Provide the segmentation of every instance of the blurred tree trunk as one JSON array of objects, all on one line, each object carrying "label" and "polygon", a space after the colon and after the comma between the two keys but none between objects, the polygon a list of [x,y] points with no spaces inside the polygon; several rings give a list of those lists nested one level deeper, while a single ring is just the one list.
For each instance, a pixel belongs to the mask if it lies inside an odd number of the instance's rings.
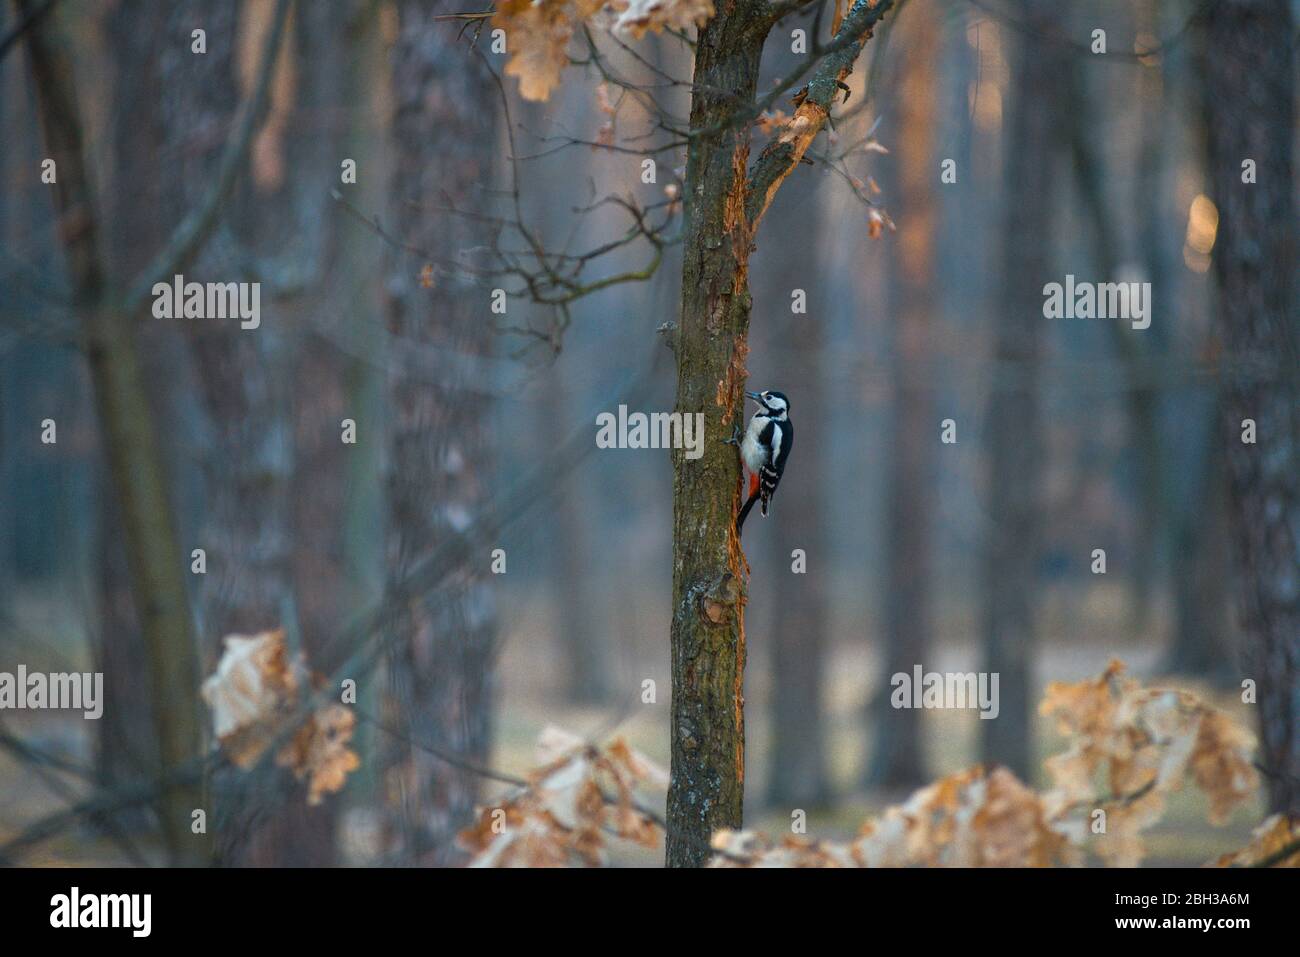
[{"label": "blurred tree trunk", "polygon": [[[96,776],[101,785],[110,788],[159,774],[151,701],[139,692],[139,676],[147,672],[147,657],[134,607],[120,516],[106,473],[99,511],[100,534],[97,669],[104,674],[104,713],[97,725]],[[124,823],[139,824],[135,811],[125,811],[119,816]]]},{"label": "blurred tree trunk", "polygon": [[[203,648],[213,659],[220,654],[220,637],[234,632],[250,634],[284,625],[290,592],[289,482],[292,464],[292,434],[287,419],[287,372],[282,366],[284,332],[269,314],[257,329],[244,330],[234,323],[191,325],[187,331],[205,407],[213,425],[214,445],[206,457],[207,507],[199,544],[207,552],[207,570],[201,594]],[[185,44],[173,44],[163,51],[163,148],[174,157],[168,179],[171,222],[176,223],[210,186],[239,102],[236,53],[249,39],[241,35],[237,0],[179,0],[170,6],[167,18],[168,35],[185,36],[201,21],[210,36],[207,54],[194,56]],[[227,281],[244,278],[236,257],[230,254],[231,233],[226,231],[204,249],[190,269],[197,281]]]},{"label": "blurred tree trunk", "polygon": [[[1170,508],[1170,542],[1174,632],[1170,646],[1157,668],[1163,673],[1201,676],[1225,688],[1237,684],[1241,671],[1238,651],[1224,639],[1233,632],[1231,590],[1231,538],[1228,510],[1226,451],[1222,439],[1223,413],[1221,383],[1215,382],[1205,404],[1205,426],[1198,423],[1191,436],[1192,467],[1180,469],[1187,477],[1177,510]],[[1209,97],[1219,95],[1211,89],[1210,50],[1203,34],[1200,41],[1176,58],[1161,56],[1164,85],[1195,82],[1204,108],[1195,120],[1193,134],[1202,141],[1207,135]],[[1222,353],[1218,326],[1210,326],[1203,351],[1208,356]],[[1153,235],[1142,242],[1145,249],[1157,248],[1160,228],[1152,226]],[[1153,301],[1160,301],[1160,288],[1153,274]],[[1185,418],[1189,410],[1188,402],[1180,403],[1179,416]],[[1209,148],[1201,142],[1202,153]]]},{"label": "blurred tree trunk", "polygon": [[885,549],[883,680],[872,709],[873,741],[865,782],[876,787],[911,788],[927,782],[922,732],[923,710],[892,707],[890,677],[898,673],[911,675],[915,666],[932,667],[931,544],[930,522],[934,509],[933,453],[939,440],[939,424],[934,417],[930,356],[936,305],[934,265],[936,237],[938,165],[934,148],[939,37],[931,22],[911,20],[909,56],[903,65],[898,110],[898,217],[904,224],[897,235],[894,276],[898,289],[899,312],[894,339],[895,390],[887,478]]},{"label": "blurred tree trunk", "polygon": [[1211,406],[1213,427],[1207,440],[1197,440],[1200,461],[1192,477],[1187,503],[1173,530],[1174,639],[1160,669],[1164,673],[1201,676],[1224,688],[1235,685],[1240,672],[1233,660],[1232,646],[1227,639],[1230,629],[1227,585],[1231,579],[1228,557],[1232,531],[1228,519],[1226,456],[1221,439],[1222,412],[1217,401]]},{"label": "blurred tree trunk", "polygon": [[[555,490],[547,558],[548,587],[556,603],[554,620],[564,658],[560,670],[560,692],[566,701],[580,705],[609,704],[614,694],[611,661],[618,631],[604,627],[609,615],[605,596],[612,590],[598,586],[592,564],[595,524],[605,504],[603,498],[611,484],[598,475],[599,461],[565,475]],[[536,451],[524,454],[544,454],[556,422],[576,422],[587,414],[579,376],[571,375],[582,368],[566,340],[567,355],[554,355],[545,379],[551,401],[522,403],[521,414],[531,416]],[[551,121],[546,117],[588,110],[592,91],[584,84],[568,84],[558,90],[558,102],[521,104],[514,121],[526,128],[541,128]],[[583,178],[599,174],[603,158],[597,150],[581,156],[573,153],[559,157],[558,167],[535,167],[531,175]],[[535,216],[541,235],[558,235],[571,228],[571,206],[550,199]],[[616,486],[620,502],[635,499],[638,489]],[[610,562],[597,562],[604,574],[610,574]],[[607,342],[603,348],[617,350],[619,345]]]},{"label": "blurred tree trunk", "polygon": [[[398,349],[404,339],[453,353],[488,355],[493,345],[487,291],[472,285],[453,267],[484,239],[477,223],[436,210],[448,195],[459,206],[476,208],[499,154],[495,129],[498,93],[489,68],[467,42],[457,43],[458,26],[431,19],[461,9],[445,0],[399,0],[397,40],[392,52],[394,166],[391,190],[394,223],[405,244],[429,253],[429,263],[395,250],[387,270],[388,327]],[[394,364],[388,386],[390,428],[388,474],[389,581],[395,585],[424,553],[463,531],[486,497],[491,470],[488,403],[469,381],[425,382]],[[486,572],[491,556],[481,555],[481,567],[463,570],[463,583],[411,604],[395,625],[396,641],[390,660],[386,722],[416,741],[486,764],[491,738],[493,647],[497,620],[489,588],[478,576]],[[402,856],[438,865],[460,860],[453,835],[471,820],[480,785],[475,775],[438,761],[408,742],[398,745],[385,786],[402,830]]]},{"label": "blurred tree trunk", "polygon": [[[783,478],[778,501],[768,521],[750,523],[756,537],[767,538],[774,588],[783,594],[765,608],[771,675],[771,750],[765,800],[774,806],[805,808],[829,805],[832,796],[827,767],[824,686],[828,624],[827,594],[832,570],[823,508],[828,434],[818,429],[802,429],[796,461]],[[815,251],[823,220],[815,191],[828,185],[823,177],[808,176],[788,183],[781,201],[770,213],[769,234],[786,238],[767,247],[757,269],[756,293],[762,302],[772,303],[773,321],[784,330],[776,339],[785,347],[764,366],[770,377],[755,385],[785,391],[791,398],[793,419],[809,423],[826,423],[829,412],[824,380],[825,325],[828,321],[829,301],[824,289],[813,288],[806,260],[790,252],[795,243]],[[772,51],[780,75],[796,68],[802,58],[774,43]],[[808,312],[801,314],[788,311],[796,288],[808,297]],[[792,567],[796,548],[802,553],[805,571],[795,574]]]},{"label": "blurred tree trunk", "polygon": [[[112,239],[107,253],[108,265],[121,287],[138,275],[161,240],[156,212],[157,184],[161,178],[156,147],[159,141],[157,69],[160,8],[145,4],[121,4],[108,15],[109,41],[115,73],[111,123],[113,171],[108,227]],[[96,771],[100,781],[110,787],[158,773],[149,697],[138,694],[138,676],[147,670],[147,655],[133,604],[119,511],[111,491],[111,475],[104,473],[99,520],[98,668],[104,673],[105,714],[97,724],[98,742]],[[139,341],[147,371],[154,371],[145,335]],[[150,201],[141,202],[140,189],[151,192]],[[122,816],[129,821],[134,817],[129,811]]]},{"label": "blurred tree trunk", "polygon": [[[1208,161],[1212,195],[1219,212],[1217,241],[1212,254],[1220,295],[1218,309],[1226,362],[1233,367],[1224,391],[1224,426],[1231,494],[1231,518],[1238,562],[1235,588],[1241,623],[1249,647],[1247,677],[1257,680],[1262,750],[1272,810],[1300,814],[1300,564],[1300,354],[1295,293],[1296,227],[1293,196],[1294,76],[1295,25],[1288,0],[1222,0],[1209,10]],[[1256,423],[1256,443],[1242,442],[1243,421]],[[1245,161],[1255,164],[1257,182],[1243,182]]]},{"label": "blurred tree trunk", "polygon": [[[0,350],[0,486],[5,492],[0,498],[0,630],[8,627],[7,617],[13,608],[14,588],[14,558],[13,539],[15,514],[13,505],[17,457],[14,450],[14,421],[11,410],[14,399],[11,391],[16,377],[10,366],[12,359],[10,350]],[[0,157],[0,248],[18,248],[11,234],[11,211],[17,200],[12,150]],[[18,129],[12,106],[8,71],[0,68],[0,129],[13,131]],[[10,28],[11,6],[0,2],[0,35],[6,34]],[[0,312],[0,322],[9,318]]]},{"label": "blurred tree trunk", "polygon": [[[277,263],[279,273],[339,281],[309,281],[291,298],[275,303],[282,315],[293,320],[293,338],[277,372],[292,384],[292,395],[285,397],[289,427],[294,429],[289,524],[291,536],[290,587],[304,653],[316,669],[327,672],[339,663],[325,658],[326,640],[356,604],[349,602],[350,569],[346,567],[344,540],[351,458],[362,453],[340,441],[340,422],[347,416],[363,422],[367,417],[349,405],[347,388],[354,361],[314,331],[318,314],[339,311],[338,294],[348,302],[373,285],[370,278],[334,262],[340,213],[330,198],[330,187],[339,182],[341,157],[359,158],[344,147],[347,118],[359,113],[369,120],[366,98],[377,74],[355,75],[351,56],[360,56],[358,38],[348,32],[357,3],[300,4],[296,11],[293,66],[294,94],[281,142],[288,168],[293,170],[271,197],[255,197],[248,214],[264,261]],[[270,819],[254,850],[253,862],[261,866],[326,867],[337,863],[338,799],[307,807],[296,794]]]},{"label": "blurred tree trunk", "polygon": [[[6,494],[0,497],[0,630],[6,629],[12,624],[10,617],[13,613],[16,592],[15,575],[16,558],[14,546],[15,513],[12,491],[16,484],[17,468],[16,438],[18,422],[12,410],[16,399],[14,383],[17,379],[16,363],[7,351],[0,353],[0,488],[6,489]],[[0,212],[0,235],[3,231],[3,214]],[[0,177],[5,174],[0,168]]]},{"label": "blurred tree trunk", "polygon": [[[832,796],[826,761],[824,677],[828,625],[827,594],[831,566],[823,503],[827,435],[811,428],[800,430],[798,459],[784,477],[769,522],[750,526],[771,540],[773,587],[784,593],[769,610],[772,681],[772,751],[767,789],[769,803],[802,808],[827,804]],[[828,303],[818,290],[807,288],[810,277],[806,262],[775,241],[763,275],[761,292],[776,312],[788,307],[793,289],[804,289],[812,302],[809,313],[773,317],[789,331],[776,339],[786,346],[776,361],[783,377],[762,385],[790,393],[793,419],[810,423],[825,423],[828,413],[822,357]],[[825,185],[825,179],[810,179],[785,187],[790,192],[771,213],[771,234],[814,244],[822,224],[812,190]],[[792,574],[793,550],[803,551],[807,571]],[[803,385],[793,394],[789,378]]]},{"label": "blurred tree trunk", "polygon": [[1016,36],[1005,128],[1006,176],[1000,298],[994,338],[995,373],[985,427],[989,436],[988,517],[982,567],[982,632],[986,670],[999,675],[1000,713],[996,720],[979,721],[983,762],[1004,765],[1026,781],[1032,778],[1034,619],[1039,532],[1041,448],[1038,403],[1038,367],[1043,324],[1041,288],[1053,269],[1050,251],[1053,158],[1060,131],[1054,118],[1068,107],[1059,96],[1057,54],[1038,35],[1052,33],[1046,0],[1020,0],[1015,13],[1033,28]]},{"label": "blurred tree trunk", "polygon": [[[378,421],[374,397],[379,379],[369,360],[356,357],[317,333],[320,324],[349,339],[353,349],[365,334],[355,328],[377,312],[380,257],[371,252],[375,239],[343,247],[340,232],[341,212],[330,198],[330,188],[339,183],[342,158],[356,159],[360,172],[357,184],[338,187],[354,191],[360,208],[375,209],[384,197],[383,182],[370,158],[384,147],[370,106],[374,88],[387,80],[376,55],[378,24],[356,20],[364,7],[360,0],[300,5],[296,20],[297,90],[286,136],[290,167],[297,171],[285,184],[292,230],[314,234],[299,253],[298,272],[330,277],[305,290],[293,315],[301,331],[294,342],[292,420],[295,429],[292,580],[304,651],[317,669],[328,672],[340,663],[326,657],[326,642],[338,623],[379,592],[367,590],[383,562],[375,548],[361,555],[351,547],[350,524],[365,522],[376,545],[383,518],[376,501],[379,484],[377,458],[383,447],[376,429],[367,430],[364,444],[344,445],[340,440],[340,421],[350,417],[359,423]],[[337,863],[338,800],[304,810],[298,802],[272,822],[279,860],[291,866],[329,866]]]},{"label": "blurred tree trunk", "polygon": [[[796,461],[785,476],[769,520],[752,524],[757,540],[766,539],[771,555],[770,569],[783,596],[764,609],[768,631],[763,642],[770,648],[772,741],[765,795],[768,803],[789,808],[823,807],[832,800],[826,755],[824,677],[828,624],[827,598],[831,569],[824,503],[829,434],[818,429],[802,429]],[[812,273],[805,258],[791,253],[797,245],[818,256],[823,253],[818,240],[825,225],[816,191],[831,187],[825,176],[812,175],[791,180],[769,215],[769,235],[784,237],[758,250],[755,260],[755,295],[771,305],[772,320],[784,333],[776,338],[785,347],[761,368],[766,377],[760,386],[785,391],[791,398],[793,419],[809,423],[825,423],[829,414],[824,378],[825,325],[830,321],[831,298],[824,288],[811,288]],[[764,56],[764,74],[771,73],[774,80],[791,74],[801,66],[805,55],[792,53],[788,45],[774,42]],[[795,314],[790,309],[794,290],[805,292],[808,312]],[[794,549],[802,550],[807,570],[796,575],[792,570]],[[809,29],[812,19],[808,11],[785,25]]]},{"label": "blurred tree trunk", "polygon": [[[824,678],[828,637],[827,588],[830,583],[830,553],[820,490],[826,487],[822,465],[826,437],[806,428],[801,433],[797,471],[782,478],[780,508],[773,507],[771,528],[773,588],[789,589],[770,609],[772,659],[772,752],[766,797],[769,803],[801,808],[826,806],[833,796],[827,768]],[[823,316],[795,316],[792,321],[805,324],[789,341],[791,348],[781,362],[812,370],[801,378],[806,384],[792,400],[792,415],[811,423],[825,421],[826,402],[819,378]],[[791,575],[794,549],[802,550],[808,567],[804,574]]]},{"label": "blurred tree trunk", "polygon": [[[1165,673],[1200,676],[1223,688],[1236,684],[1238,673],[1235,650],[1228,638],[1232,631],[1230,618],[1226,458],[1220,438],[1221,411],[1219,385],[1215,383],[1207,396],[1192,403],[1180,401],[1176,410],[1166,403],[1162,435],[1177,435],[1177,423],[1195,416],[1190,436],[1191,468],[1180,469],[1174,459],[1179,447],[1175,439],[1164,443],[1169,452],[1160,470],[1167,494],[1163,507],[1173,604],[1173,631],[1167,652],[1158,668]],[[1173,302],[1180,291],[1175,276],[1187,274],[1177,266],[1178,234],[1168,231],[1169,216],[1183,214],[1174,204],[1170,184],[1174,153],[1168,146],[1178,131],[1177,115],[1170,107],[1174,91],[1195,83],[1204,97],[1209,74],[1204,44],[1182,45],[1160,56],[1158,64],[1139,71],[1139,87],[1143,109],[1140,165],[1133,199],[1143,225],[1140,246],[1146,257],[1152,288],[1152,303]],[[1185,13],[1159,0],[1147,0],[1144,19],[1151,35],[1164,36],[1179,25]],[[1178,361],[1172,323],[1163,322],[1148,329],[1161,359]],[[1214,348],[1218,344],[1216,329],[1207,338]],[[1197,135],[1204,135],[1203,122],[1195,124]],[[1178,472],[1185,473],[1186,481],[1178,481]]]},{"label": "blurred tree trunk", "polygon": [[[1106,321],[1116,356],[1124,367],[1128,380],[1127,403],[1129,444],[1137,463],[1138,522],[1134,534],[1133,608],[1130,618],[1133,635],[1143,635],[1150,623],[1153,583],[1159,580],[1161,535],[1169,526],[1169,502],[1172,494],[1160,418],[1160,393],[1151,379],[1152,360],[1160,354],[1154,342],[1162,323],[1143,331],[1134,330],[1128,322]],[[1090,106],[1101,97],[1087,85],[1086,62],[1076,58],[1063,74],[1064,100],[1071,105],[1065,114],[1076,180],[1092,233],[1092,263],[1104,281],[1121,281],[1122,244],[1114,227],[1115,215],[1107,206],[1109,176],[1104,155],[1097,147],[1099,119]],[[1155,285],[1157,276],[1152,273],[1152,302],[1164,302],[1165,285]],[[1157,257],[1157,249],[1147,249],[1148,256]]]},{"label": "blurred tree trunk", "polygon": [[[1171,350],[1174,341],[1172,322],[1154,322],[1151,328],[1141,331],[1147,365],[1144,382],[1130,394],[1130,415],[1135,439],[1139,444],[1142,518],[1136,531],[1150,536],[1149,541],[1139,541],[1135,557],[1139,563],[1132,628],[1136,636],[1149,633],[1162,566],[1177,596],[1183,570],[1176,548],[1180,516],[1174,504],[1174,474],[1169,462],[1175,453],[1169,410],[1154,371],[1154,364],[1178,360]],[[1164,93],[1186,79],[1186,73],[1178,67],[1179,49],[1167,56],[1161,55],[1156,64],[1142,64],[1135,79],[1141,125],[1133,201],[1139,224],[1135,255],[1144,266],[1151,285],[1151,303],[1172,303],[1177,293],[1168,224],[1172,209],[1169,167],[1176,154],[1169,145],[1177,132],[1173,99]],[[1186,15],[1160,0],[1147,0],[1137,10],[1138,25],[1150,36],[1164,36],[1177,27],[1164,22]],[[1114,329],[1133,340],[1137,331],[1122,322]]]},{"label": "blurred tree trunk", "polygon": [[[341,221],[335,226],[338,260],[331,272],[339,286],[325,285],[330,299],[326,307],[342,320],[335,331],[348,357],[342,371],[344,408],[355,421],[378,423],[384,419],[384,338],[374,334],[376,318],[383,314],[382,280],[386,247],[381,239],[336,208],[328,214]],[[341,39],[347,44],[338,81],[348,93],[348,116],[339,156],[356,160],[360,174],[355,183],[338,186],[359,209],[382,209],[388,195],[389,89],[385,40],[366,0],[360,0],[349,6],[353,17]],[[383,464],[386,454],[383,430],[372,428],[368,439],[353,446],[334,445],[342,485],[343,505],[331,521],[336,525],[346,586],[335,597],[342,614],[377,603],[384,590],[385,517]],[[365,759],[349,785],[349,798],[359,804],[378,806],[379,762]],[[373,670],[358,680],[358,702],[367,714],[378,714],[382,677]],[[388,742],[371,722],[357,726],[354,750],[363,755],[377,755]],[[300,482],[312,481],[300,457]],[[328,423],[331,442],[341,416]],[[334,669],[339,662],[323,658],[321,667]],[[303,616],[305,630],[309,613],[305,606]]]},{"label": "blurred tree trunk", "polygon": [[[291,375],[283,308],[274,302],[274,283],[261,283],[261,325],[245,330],[236,323],[198,323],[185,330],[213,440],[204,457],[206,507],[196,547],[205,548],[207,567],[200,594],[202,645],[211,662],[219,656],[222,636],[287,627],[292,647],[300,638],[291,580],[293,433],[289,417]],[[200,22],[208,32],[208,53],[194,56],[186,44],[169,44],[160,55],[163,81],[162,141],[172,161],[165,204],[174,225],[209,189],[233,128],[242,90],[246,98],[274,15],[271,4],[243,5],[233,0],[179,0],[166,11],[166,36],[186,36]],[[313,822],[327,812],[302,808],[297,792],[264,786],[264,782],[288,780],[282,773],[260,772],[258,783],[242,779],[219,815],[218,842],[222,861],[266,865],[322,863],[304,843]],[[278,146],[263,139],[252,151],[245,195],[232,195],[224,224],[195,260],[187,277],[200,281],[248,280],[246,264],[255,260],[257,243],[293,222],[294,176],[281,188],[265,178]],[[272,84],[272,117],[284,109],[286,73],[278,72]],[[277,71],[293,69],[292,46],[286,43],[278,52]],[[325,185],[306,168],[296,176]]]},{"label": "blurred tree trunk", "polygon": [[[200,755],[198,671],[181,554],[176,534],[165,465],[146,395],[132,318],[108,301],[105,266],[99,246],[100,225],[85,164],[83,136],[72,64],[48,17],[26,35],[46,149],[58,164],[55,205],[72,287],[83,323],[91,373],[119,506],[135,600],[149,658],[150,687],[159,751],[159,764],[165,774],[178,774]],[[163,787],[158,813],[170,859],[175,864],[204,863],[208,857],[207,837],[190,833],[190,810],[203,806],[198,789],[186,782]],[[31,15],[36,7],[34,0],[18,0],[21,15]]]},{"label": "blurred tree trunk", "polygon": [[[591,595],[591,521],[594,509],[591,489],[585,471],[576,470],[567,476],[558,489],[553,515],[551,555],[552,583],[558,604],[556,620],[560,631],[560,645],[565,652],[563,693],[567,701],[577,704],[598,704],[611,699],[610,639],[596,627],[594,620],[598,612]],[[540,418],[537,435],[546,436],[554,421],[577,422],[582,416],[575,392],[560,376],[560,359],[556,356],[549,379],[555,403],[536,403]]]}]

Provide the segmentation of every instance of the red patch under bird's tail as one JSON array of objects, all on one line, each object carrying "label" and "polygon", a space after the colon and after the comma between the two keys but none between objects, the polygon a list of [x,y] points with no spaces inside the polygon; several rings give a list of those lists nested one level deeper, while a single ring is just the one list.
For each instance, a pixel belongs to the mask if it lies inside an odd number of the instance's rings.
[{"label": "red patch under bird's tail", "polygon": [[748,486],[748,496],[737,518],[737,535],[739,536],[745,520],[753,506],[760,496],[760,477],[755,473],[750,475]]}]

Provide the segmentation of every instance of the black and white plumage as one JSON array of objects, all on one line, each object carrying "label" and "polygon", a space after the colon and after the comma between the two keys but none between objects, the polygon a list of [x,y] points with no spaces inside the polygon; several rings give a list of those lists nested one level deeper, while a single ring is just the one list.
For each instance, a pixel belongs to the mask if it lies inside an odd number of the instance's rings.
[{"label": "black and white plumage", "polygon": [[759,409],[755,412],[739,445],[742,460],[749,474],[747,485],[748,497],[738,516],[737,523],[738,535],[749,512],[758,500],[762,516],[767,516],[770,501],[780,482],[793,442],[793,428],[788,415],[789,401],[782,392],[770,391],[746,392],[747,396],[758,403]]}]

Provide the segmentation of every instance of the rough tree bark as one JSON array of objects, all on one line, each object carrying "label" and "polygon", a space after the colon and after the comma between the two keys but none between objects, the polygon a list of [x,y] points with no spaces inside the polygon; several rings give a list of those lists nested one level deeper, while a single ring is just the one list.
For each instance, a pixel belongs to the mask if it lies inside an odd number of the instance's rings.
[{"label": "rough tree bark", "polygon": [[[1295,29],[1288,0],[1221,0],[1210,9],[1206,32],[1212,44],[1209,55],[1208,160],[1212,197],[1219,210],[1218,239],[1212,254],[1220,292],[1218,306],[1225,358],[1234,368],[1224,387],[1224,423],[1231,497],[1231,521],[1238,565],[1235,583],[1239,617],[1247,642],[1247,676],[1257,680],[1262,752],[1272,810],[1300,814],[1300,388],[1297,384],[1300,354],[1295,295],[1296,232],[1293,194],[1294,72]],[[1243,423],[1247,418],[1256,422],[1256,443],[1242,442]],[[1257,182],[1243,183],[1243,162],[1255,162]]]},{"label": "rough tree bark", "polygon": [[[131,317],[108,298],[99,235],[99,219],[85,163],[81,120],[71,62],[48,17],[26,34],[46,149],[58,165],[55,202],[65,254],[79,312],[115,490],[118,498],[135,602],[149,658],[149,682],[158,739],[159,764],[164,774],[177,773],[200,754],[198,671],[193,632],[164,464],[145,390]],[[202,805],[197,787],[178,784],[163,787],[158,804],[163,836],[173,864],[202,863],[208,856],[206,836],[190,834],[190,811]],[[18,9],[27,17],[39,6],[33,0],[19,0]]]},{"label": "rough tree bark", "polygon": [[895,261],[899,308],[894,343],[895,388],[887,472],[886,543],[886,574],[882,602],[885,612],[883,682],[875,700],[872,749],[865,782],[876,787],[908,788],[927,783],[922,732],[923,710],[892,707],[890,676],[927,664],[931,646],[930,563],[930,522],[935,496],[932,460],[938,441],[938,424],[932,416],[934,384],[927,379],[934,312],[937,163],[934,156],[939,38],[931,20],[908,20],[908,52],[899,86],[897,164],[898,199],[896,213],[906,223],[897,236]]},{"label": "rough tree bark", "polygon": [[[433,21],[435,15],[459,12],[457,5],[441,0],[402,0],[398,5],[398,37],[392,53],[394,164],[391,194],[398,233],[410,247],[428,252],[431,262],[394,252],[388,271],[388,328],[398,341],[407,339],[455,353],[489,354],[492,340],[487,291],[471,285],[454,266],[484,239],[476,223],[437,211],[445,194],[469,206],[488,184],[497,149],[495,118],[498,93],[488,66],[466,43],[457,43],[457,25]],[[390,454],[387,479],[390,583],[397,583],[420,555],[462,532],[486,496],[485,480],[490,473],[489,404],[470,382],[448,381],[435,384],[414,378],[397,363],[389,381]],[[411,603],[396,627],[398,640],[390,661],[386,723],[417,741],[486,764],[491,735],[492,663],[496,621],[491,594],[479,575],[487,570],[488,554],[479,569],[465,569],[460,590]],[[401,742],[385,780],[403,858],[441,865],[461,859],[452,838],[471,819],[478,792],[478,776],[435,760],[417,748]]]},{"label": "rough tree bark", "polygon": [[685,191],[686,209],[680,318],[674,345],[678,366],[676,412],[705,415],[705,454],[693,462],[674,449],[671,772],[667,803],[666,861],[669,866],[700,866],[708,860],[712,831],[742,824],[744,761],[743,672],[745,660],[744,612],[746,568],[734,524],[740,502],[741,467],[735,449],[723,443],[742,420],[751,299],[748,287],[748,261],[757,227],[784,179],[794,170],[826,121],[827,115],[873,26],[892,5],[891,0],[859,0],[846,16],[831,51],[818,65],[790,125],[770,142],[749,171],[749,130],[763,44],[774,23],[773,8],[757,0],[738,0],[723,6],[700,32],[696,44]]},{"label": "rough tree bark", "polygon": [[1055,54],[1038,36],[1052,34],[1045,22],[1048,0],[1023,0],[1016,13],[1036,27],[1016,43],[1009,96],[1011,101],[1006,127],[1006,183],[1000,302],[995,335],[996,376],[986,418],[989,437],[988,514],[981,592],[984,601],[982,629],[986,671],[1000,675],[1001,712],[997,720],[981,721],[983,761],[1004,765],[1026,781],[1032,774],[1034,592],[1038,553],[1040,497],[1040,451],[1037,373],[1043,324],[1041,289],[1052,267],[1050,243],[1052,173],[1060,100],[1055,88],[1060,67]]}]

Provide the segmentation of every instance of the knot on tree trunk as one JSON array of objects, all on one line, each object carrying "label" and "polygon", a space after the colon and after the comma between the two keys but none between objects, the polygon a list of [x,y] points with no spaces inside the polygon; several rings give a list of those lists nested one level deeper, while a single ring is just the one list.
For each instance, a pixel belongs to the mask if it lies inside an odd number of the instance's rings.
[{"label": "knot on tree trunk", "polygon": [[704,621],[711,625],[726,625],[736,620],[738,609],[742,599],[739,579],[728,570],[701,591],[697,600],[699,612]]}]

